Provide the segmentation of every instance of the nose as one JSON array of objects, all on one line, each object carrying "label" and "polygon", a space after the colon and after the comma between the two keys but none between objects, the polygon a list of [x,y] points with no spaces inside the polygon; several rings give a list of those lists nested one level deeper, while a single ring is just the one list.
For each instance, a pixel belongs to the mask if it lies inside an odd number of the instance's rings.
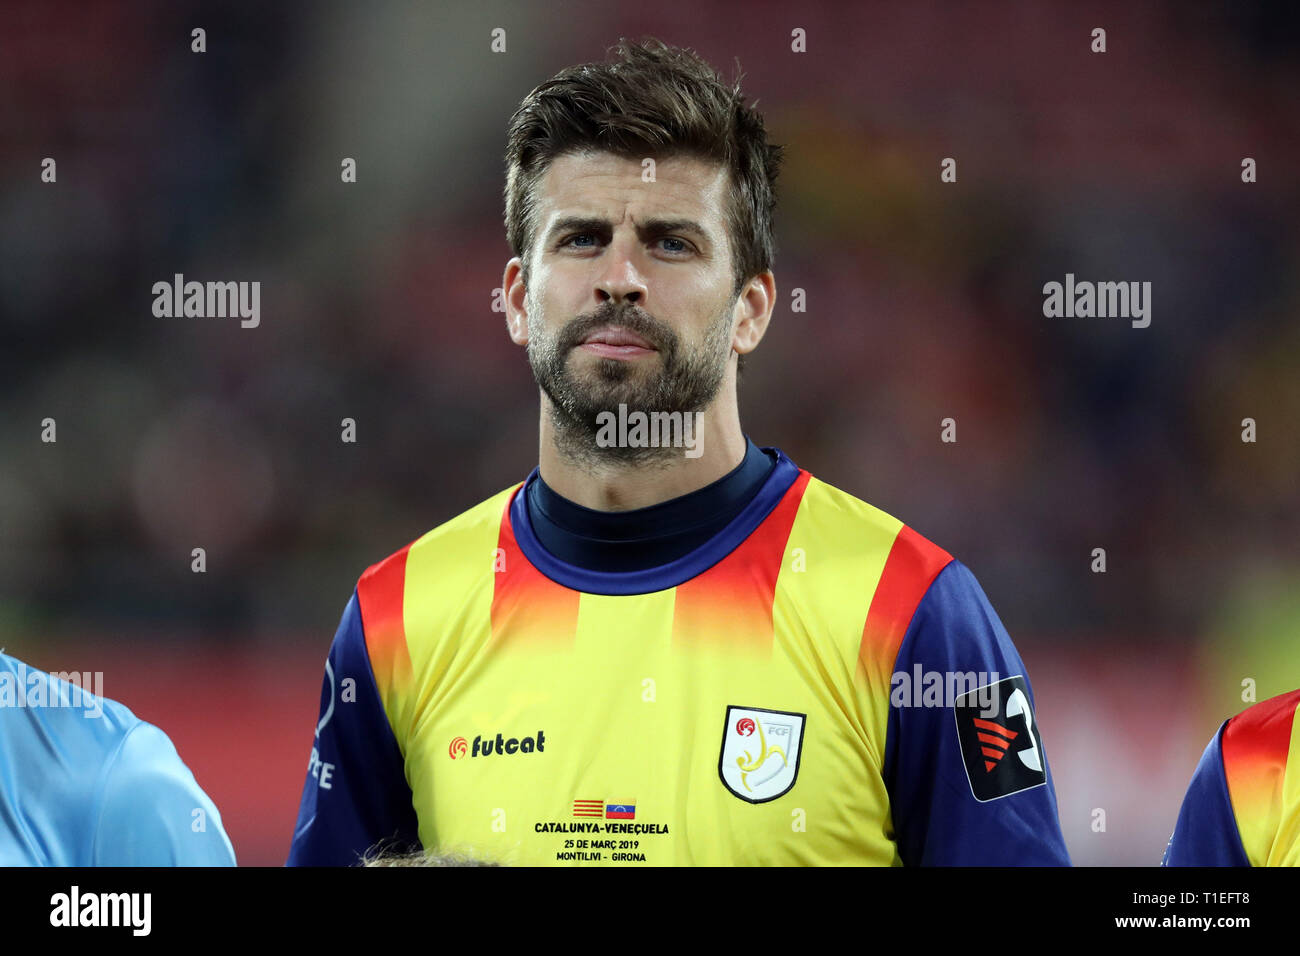
[{"label": "nose", "polygon": [[612,302],[616,305],[627,303],[644,307],[647,291],[644,281],[636,268],[629,250],[619,248],[618,243],[613,243],[607,251],[605,268],[598,278],[595,286],[594,293],[597,304]]}]

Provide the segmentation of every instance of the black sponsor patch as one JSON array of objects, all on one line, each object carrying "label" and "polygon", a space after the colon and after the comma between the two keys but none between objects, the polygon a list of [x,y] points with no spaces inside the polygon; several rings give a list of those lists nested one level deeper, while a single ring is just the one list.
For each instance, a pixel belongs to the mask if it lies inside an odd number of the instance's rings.
[{"label": "black sponsor patch", "polygon": [[1046,780],[1045,763],[1041,737],[1034,719],[1024,676],[1013,676],[971,691],[955,699],[954,709],[958,739],[972,793],[981,803],[1045,784]]}]

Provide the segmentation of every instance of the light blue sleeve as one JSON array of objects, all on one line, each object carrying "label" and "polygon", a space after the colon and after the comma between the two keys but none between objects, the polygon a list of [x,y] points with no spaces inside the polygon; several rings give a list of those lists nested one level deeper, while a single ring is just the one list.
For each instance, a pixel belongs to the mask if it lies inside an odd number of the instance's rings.
[{"label": "light blue sleeve", "polygon": [[222,825],[218,809],[199,786],[166,734],[155,726],[142,721],[131,728],[105,767],[98,796],[92,862],[96,866],[235,866],[234,849]]}]

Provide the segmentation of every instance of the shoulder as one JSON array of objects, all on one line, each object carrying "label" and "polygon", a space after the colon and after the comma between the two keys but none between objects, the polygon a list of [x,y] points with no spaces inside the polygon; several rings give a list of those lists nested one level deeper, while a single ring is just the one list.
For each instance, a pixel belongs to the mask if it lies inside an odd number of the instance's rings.
[{"label": "shoulder", "polygon": [[[517,482],[440,525],[370,567],[360,577],[339,630],[344,644],[363,649],[371,664],[378,689],[385,697],[396,681],[399,685],[411,670],[406,627],[413,614],[422,621],[439,619],[445,603],[459,600],[492,579],[495,554],[506,528],[505,511],[522,482]],[[408,594],[420,596],[408,603]]]},{"label": "shoulder", "polygon": [[1225,746],[1230,739],[1236,742],[1248,737],[1261,737],[1276,740],[1289,739],[1297,708],[1300,704],[1300,688],[1257,703],[1228,720],[1224,729],[1224,740]]},{"label": "shoulder", "polygon": [[9,752],[27,753],[44,752],[50,768],[63,768],[79,778],[84,778],[86,769],[108,760],[139,720],[126,706],[97,694],[96,675],[89,673],[45,672],[7,655],[0,654],[0,712],[7,714],[5,739]]},{"label": "shoulder", "polygon": [[130,766],[137,749],[132,744],[140,728],[149,727],[122,704],[92,692],[99,686],[94,675],[43,672],[11,657],[0,655],[0,703],[10,704],[9,695],[16,695],[12,706],[0,706],[0,749],[9,764],[4,778],[18,811],[43,830],[41,836],[58,865],[86,865],[92,860],[96,826],[104,796],[119,767]]},{"label": "shoulder", "polygon": [[805,471],[806,483],[800,505],[801,519],[806,515],[809,520],[844,527],[857,535],[865,535],[880,539],[892,539],[904,525],[899,519],[859,498]]},{"label": "shoulder", "polygon": [[880,571],[877,599],[893,603],[910,603],[913,609],[942,570],[955,562],[951,554],[899,519],[859,498],[810,475],[800,506],[799,525],[837,545],[837,550],[872,556]]},{"label": "shoulder", "polygon": [[487,553],[478,555],[490,563],[491,553],[500,534],[505,509],[523,482],[517,482],[434,528],[365,570],[358,581],[358,594],[361,599],[363,616],[372,600],[399,597],[409,569],[425,572],[464,564],[467,558],[480,552],[487,545]]},{"label": "shoulder", "polygon": [[93,851],[96,865],[134,866],[139,865],[235,865],[233,849],[223,828],[220,813],[183,762],[169,736],[156,726],[138,719],[128,731],[105,768],[97,791]]},{"label": "shoulder", "polygon": [[1300,818],[1300,801],[1295,798],[1295,769],[1288,773],[1288,759],[1292,749],[1300,689],[1255,704],[1226,722],[1219,733],[1221,767],[1238,833],[1247,858],[1253,865],[1293,865],[1300,857],[1300,842],[1294,838]]},{"label": "shoulder", "polygon": [[863,654],[891,666],[902,651],[906,656],[930,660],[972,661],[990,670],[1021,666],[1013,644],[973,571],[944,548],[894,516],[854,496],[812,477],[804,496],[812,525],[819,528],[824,540],[837,544],[836,553],[870,556],[862,564],[872,588],[863,639]]},{"label": "shoulder", "polygon": [[166,733],[156,726],[137,718],[127,730],[108,759],[99,786],[97,801],[102,815],[127,815],[137,812],[144,803],[166,800],[177,795],[188,797],[198,790],[197,784]]},{"label": "shoulder", "polygon": [[887,543],[900,560],[940,567],[953,559],[950,554],[896,517],[862,499],[809,474],[800,507],[800,518],[818,526],[837,529],[842,536],[849,537],[865,547]]},{"label": "shoulder", "polygon": [[1249,777],[1272,776],[1286,766],[1297,708],[1300,703],[1300,690],[1295,690],[1255,704],[1228,720],[1222,729],[1221,744],[1224,766],[1231,782]]}]

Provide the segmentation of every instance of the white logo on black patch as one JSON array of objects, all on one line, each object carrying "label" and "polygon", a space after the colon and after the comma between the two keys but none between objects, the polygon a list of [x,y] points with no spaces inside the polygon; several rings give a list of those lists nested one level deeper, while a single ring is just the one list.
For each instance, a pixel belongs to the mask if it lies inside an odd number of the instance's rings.
[{"label": "white logo on black patch", "polygon": [[973,690],[957,698],[953,705],[959,743],[972,794],[980,803],[993,800],[1046,784],[1046,774],[1041,737],[1035,723],[1024,676],[1018,675]]}]

